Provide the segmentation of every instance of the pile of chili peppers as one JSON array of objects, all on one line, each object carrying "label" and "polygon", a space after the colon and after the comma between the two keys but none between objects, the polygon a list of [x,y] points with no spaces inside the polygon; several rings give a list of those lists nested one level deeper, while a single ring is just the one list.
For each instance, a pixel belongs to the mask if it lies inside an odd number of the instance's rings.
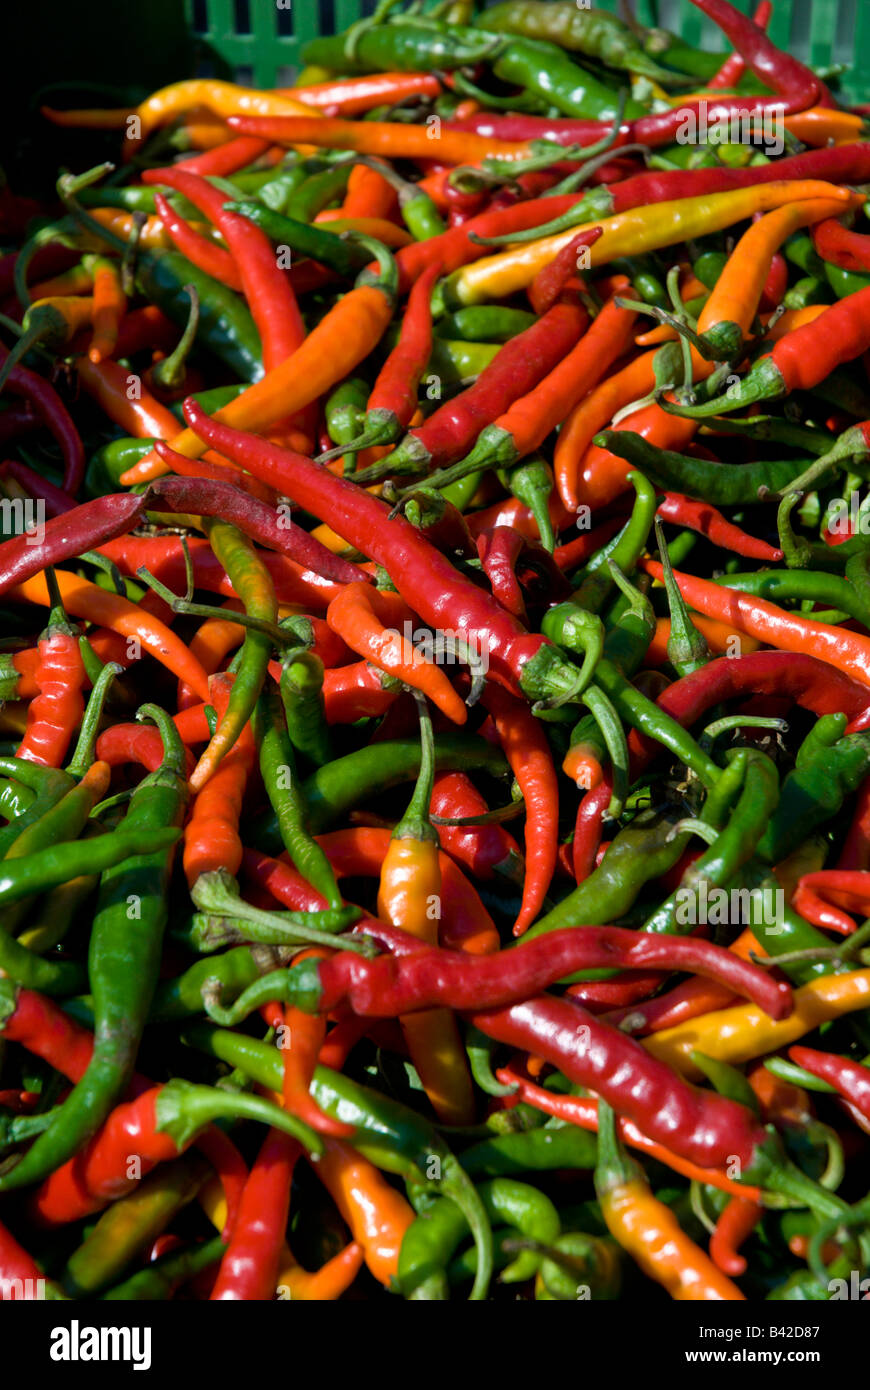
[{"label": "pile of chili peppers", "polygon": [[0,1297],[122,1300],[531,1299],[831,1300],[870,1260],[870,557],[870,147],[863,114],[838,104],[835,72],[816,73],[768,40],[769,0],[749,20],[725,0],[693,0],[734,52],[717,55],[570,0],[382,4],[372,19],[308,44],[296,87],[267,93],[208,78],[177,82],[129,110],[43,110],[41,118],[117,144],[114,161],[64,172],[40,202],[3,190],[0,264],[0,698]]}]

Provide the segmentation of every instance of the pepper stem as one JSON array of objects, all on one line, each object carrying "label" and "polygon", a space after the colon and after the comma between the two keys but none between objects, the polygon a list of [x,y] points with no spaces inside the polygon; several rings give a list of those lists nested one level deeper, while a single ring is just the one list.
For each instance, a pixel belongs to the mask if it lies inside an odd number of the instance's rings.
[{"label": "pepper stem", "polygon": [[82,777],[94,761],[95,744],[105,702],[111,682],[119,675],[123,673],[123,667],[116,663],[108,663],[102,667],[93,687],[86,707],[73,757],[66,770],[72,776],[78,778]]},{"label": "pepper stem", "polygon": [[392,832],[392,839],[410,839],[439,842],[437,833],[431,823],[429,811],[432,795],[435,771],[435,755],[434,736],[426,698],[420,691],[412,690],[418,712],[421,746],[421,761],[415,787],[405,813]]},{"label": "pepper stem", "polygon": [[186,750],[174,720],[165,710],[153,703],[146,703],[139,708],[136,715],[137,722],[151,721],[157,726],[163,745],[163,761],[158,772],[169,772],[178,777],[184,779],[186,772]]},{"label": "pepper stem", "polygon": [[182,286],[190,301],[188,319],[181,337],[170,355],[155,365],[152,374],[153,380],[161,387],[171,389],[180,385],[185,378],[187,358],[193,346],[199,326],[200,311],[198,294],[194,285],[189,283]]}]

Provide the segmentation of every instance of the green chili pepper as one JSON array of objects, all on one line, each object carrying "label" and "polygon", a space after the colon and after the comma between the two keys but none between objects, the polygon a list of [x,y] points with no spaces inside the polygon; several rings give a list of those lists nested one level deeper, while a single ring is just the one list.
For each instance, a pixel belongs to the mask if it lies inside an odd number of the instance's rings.
[{"label": "green chili pepper", "polygon": [[580,53],[587,59],[600,61],[610,67],[645,76],[657,82],[673,81],[674,75],[654,62],[640,46],[632,28],[616,15],[603,10],[586,7],[578,8],[574,0],[507,0],[486,10],[475,24],[489,31],[516,34],[530,39],[547,40],[567,50]]},{"label": "green chili pepper", "polygon": [[552,553],[555,547],[555,536],[549,510],[549,501],[555,486],[552,468],[541,455],[534,455],[512,470],[507,479],[512,494],[532,511],[542,546]]},{"label": "green chili pepper", "polygon": [[311,223],[317,215],[345,193],[353,162],[346,159],[310,175],[296,188],[292,191],[286,202],[286,216],[293,221],[305,224]]},{"label": "green chili pepper", "polygon": [[633,432],[607,430],[596,436],[594,442],[624,459],[634,468],[639,469],[658,486],[705,500],[716,506],[745,505],[760,502],[759,489],[779,493],[809,467],[809,461],[797,459],[781,460],[767,460],[737,465],[687,457],[657,448]]},{"label": "green chili pepper", "polygon": [[[310,219],[302,217],[297,210],[290,217],[253,202],[228,202],[225,207],[245,217],[263,230],[274,243],[287,246],[301,257],[310,257],[343,277],[352,278],[370,258],[365,250],[320,226],[310,225]],[[342,173],[346,185],[349,169],[344,166],[336,166],[329,172],[335,182],[336,171]],[[291,203],[295,208],[312,179],[298,191]],[[326,176],[322,174],[315,177],[322,179]],[[322,209],[316,208],[312,216]]]},{"label": "green chili pepper", "polygon": [[838,299],[844,298],[870,286],[870,275],[842,269],[829,262],[821,262],[828,282]]},{"label": "green chili pepper", "polygon": [[211,1240],[170,1252],[129,1276],[126,1280],[100,1295],[103,1300],[148,1301],[162,1301],[170,1299],[177,1287],[190,1281],[197,1275],[219,1263],[227,1248],[220,1236],[214,1236]]},{"label": "green chili pepper", "polygon": [[832,300],[830,290],[826,282],[814,276],[807,276],[799,279],[784,293],[783,304],[787,310],[800,310],[812,305],[830,304]]},{"label": "green chili pepper", "polygon": [[259,752],[259,763],[264,786],[277,818],[284,846],[297,870],[326,901],[330,907],[341,907],[342,899],[332,868],[324,852],[311,835],[306,824],[306,807],[297,777],[293,745],[289,738],[278,689],[272,678],[268,678],[254,710],[253,725]]},{"label": "green chili pepper", "polygon": [[593,1170],[596,1161],[597,1145],[595,1135],[572,1124],[547,1125],[533,1130],[496,1136],[481,1141],[463,1152],[460,1162],[471,1178],[503,1176],[526,1171],[550,1171],[562,1169]]},{"label": "green chili pepper", "polygon": [[222,991],[229,997],[236,997],[261,977],[289,961],[290,948],[269,945],[253,944],[232,948],[219,955],[197,961],[181,974],[172,979],[160,981],[155,990],[148,1017],[149,1024],[178,1021],[201,1014],[203,1006],[202,986],[209,980],[217,980]]},{"label": "green chili pepper", "polygon": [[[434,1194],[452,1199],[473,1234],[479,1258],[471,1299],[485,1299],[492,1268],[492,1235],[483,1205],[465,1171],[435,1129],[421,1116],[388,1097],[368,1089],[345,1076],[318,1065],[311,1088],[316,1102],[326,1113],[356,1128],[350,1143],[376,1166],[414,1182],[427,1184]],[[278,1049],[235,1032],[200,1024],[189,1029],[185,1040],[200,1050],[240,1068],[260,1084],[281,1090],[284,1062]]]},{"label": "green chili pepper", "polygon": [[667,645],[667,656],[678,677],[685,676],[707,664],[710,659],[710,650],[706,640],[691,621],[688,608],[674,577],[672,565],[664,540],[664,532],[660,521],[656,519],[655,526],[659,550],[662,563],[670,617],[670,633]]},{"label": "green chili pepper", "polygon": [[[493,62],[492,71],[500,81],[521,87],[542,97],[566,116],[612,121],[620,111],[619,93],[573,61],[554,44],[526,38],[514,38]],[[630,96],[625,103],[623,118],[630,121],[645,114],[644,107]]]},{"label": "green chili pepper", "polygon": [[[336,73],[434,70],[452,71],[484,60],[501,46],[501,40],[456,26],[444,27],[419,23],[410,19],[399,24],[373,24],[341,34],[314,38],[304,45],[301,54],[302,62],[327,68]],[[354,36],[349,46],[348,35]]]},{"label": "green chili pepper", "polygon": [[857,789],[870,767],[870,733],[859,733],[842,737],[848,719],[843,713],[821,716],[797,752],[795,769],[785,779],[779,803],[758,846],[758,855],[769,862],[777,862],[793,851],[815,828],[830,819],[839,809],[848,794]]},{"label": "green chili pepper", "polygon": [[[303,794],[309,810],[309,825],[312,835],[320,834],[364,798],[371,799],[390,787],[415,779],[419,771],[421,751],[419,740],[408,738],[369,745],[317,769],[303,784]],[[436,770],[483,770],[497,777],[505,774],[506,764],[501,753],[478,736],[463,734],[440,734],[435,737]],[[282,846],[275,817],[270,818],[255,827],[255,840],[267,852],[280,852]]]},{"label": "green chili pepper", "polygon": [[490,305],[476,305],[461,309],[440,319],[435,327],[439,338],[454,339],[472,342],[504,343],[531,326],[536,317],[526,310]]},{"label": "green chili pepper", "polygon": [[610,1239],[577,1231],[564,1233],[553,1243],[548,1252],[543,1247],[537,1252],[542,1255],[536,1299],[565,1301],[612,1300],[619,1296],[621,1281],[621,1257],[618,1245]]},{"label": "green chili pepper", "polygon": [[72,788],[74,780],[67,772],[44,767],[29,760],[3,755],[0,759],[0,772],[26,791],[32,791],[34,795],[25,808],[11,823],[0,830],[0,856],[6,856],[10,847],[23,831],[36,822]]},{"label": "green chili pepper", "polygon": [[611,560],[626,575],[630,574],[644,550],[654,521],[657,504],[656,490],[639,471],[632,471],[628,476],[637,495],[630,519],[613,540],[599,550],[586,567],[580,583],[572,595],[572,602],[587,611],[599,612],[611,592],[613,579],[606,561]]},{"label": "green chili pepper", "polygon": [[[0,1178],[0,1191],[37,1181],[64,1163],[99,1127],[129,1084],[160,968],[172,862],[172,847],[183,821],[187,801],[186,754],[173,721],[158,707],[145,705],[138,714],[155,719],[163,739],[164,759],[157,771],[146,776],[133,793],[123,830],[82,845],[92,861],[77,870],[78,874],[94,867],[99,852],[121,834],[135,852],[103,873],[90,941],[88,974],[94,1002],[95,1026],[94,1050],[86,1072],[65,1101],[52,1127],[39,1138],[12,1171]],[[139,851],[147,838],[162,832],[163,844]]]},{"label": "green chili pepper", "polygon": [[282,663],[280,690],[290,742],[304,762],[315,767],[322,767],[331,761],[333,756],[331,733],[326,720],[323,695],[324,667],[320,658],[310,651],[296,652]]}]

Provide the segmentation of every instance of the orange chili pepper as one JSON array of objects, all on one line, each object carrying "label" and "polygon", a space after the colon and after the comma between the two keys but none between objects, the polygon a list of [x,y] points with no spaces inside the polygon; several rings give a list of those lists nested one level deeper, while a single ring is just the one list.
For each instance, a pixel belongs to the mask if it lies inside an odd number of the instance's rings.
[{"label": "orange chili pepper", "polygon": [[663,1286],[675,1301],[737,1301],[745,1298],[739,1288],[718,1269],[709,1258],[683,1231],[671,1209],[655,1198],[640,1167],[626,1155],[617,1138],[613,1110],[599,1099],[598,1161],[595,1171],[595,1187],[604,1220],[611,1234],[632,1257],[645,1274]]},{"label": "orange chili pepper", "polygon": [[[56,579],[65,611],[107,628],[129,640],[134,639],[151,655],[174,674],[192,686],[204,701],[209,699],[208,678],[198,661],[191,656],[187,647],[163,622],[147,613],[142,607],[115,593],[107,591],[68,571],[56,570]],[[8,597],[45,606],[51,602],[45,578],[40,574],[8,589]]]},{"label": "orange chili pepper", "polygon": [[[435,766],[434,745],[431,723],[422,697],[418,697],[422,746],[420,772],[407,811],[393,831],[381,869],[377,906],[379,917],[431,945],[437,945],[441,894],[438,839],[429,817]],[[436,1114],[444,1123],[462,1125],[471,1123],[474,1115],[474,1094],[466,1056],[454,1015],[447,1009],[432,1009],[403,1017],[399,1020],[414,1064]]]},{"label": "orange chili pepper", "polygon": [[[256,748],[250,724],[246,724],[231,750],[196,796],[184,832],[183,868],[191,888],[201,873],[222,870],[235,877],[241,863],[243,850],[239,835],[242,801],[250,775],[256,763]],[[224,675],[213,678],[210,684],[210,700],[221,719],[225,714],[232,685],[231,679]]]},{"label": "orange chili pepper", "polygon": [[403,1237],[415,1218],[415,1213],[403,1195],[387,1181],[377,1168],[349,1145],[337,1139],[325,1138],[325,1152],[312,1167],[326,1188],[360,1248],[367,1267],[378,1281],[388,1287],[398,1271],[399,1254]]},{"label": "orange chili pepper", "polygon": [[326,617],[327,623],[352,649],[375,666],[425,694],[453,723],[464,724],[467,718],[467,707],[452,686],[445,673],[421,652],[405,634],[414,628],[419,619],[398,595],[375,590],[371,585],[358,582],[346,585],[329,606]]},{"label": "orange chili pepper", "polygon": [[88,353],[90,361],[98,364],[105,358],[112,358],[116,349],[121,321],[126,311],[126,296],[122,288],[120,270],[118,263],[106,257],[99,256],[94,259],[93,310],[93,334]]},{"label": "orange chili pepper", "polygon": [[533,153],[528,141],[507,141],[478,136],[470,132],[441,129],[438,140],[434,142],[427,126],[396,122],[352,121],[310,115],[263,117],[231,116],[228,123],[233,130],[266,138],[280,144],[290,145],[311,144],[336,149],[354,150],[360,153],[394,159],[431,159],[434,153],[443,164],[477,163],[488,157],[503,159],[518,159]]}]

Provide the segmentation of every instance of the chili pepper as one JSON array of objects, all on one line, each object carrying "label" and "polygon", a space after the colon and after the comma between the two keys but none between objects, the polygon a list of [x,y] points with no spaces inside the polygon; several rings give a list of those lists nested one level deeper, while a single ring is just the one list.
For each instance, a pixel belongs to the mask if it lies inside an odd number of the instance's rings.
[{"label": "chili pepper", "polygon": [[[242,427],[265,428],[317,398],[336,380],[347,376],[378,342],[391,316],[395,291],[395,265],[387,251],[375,246],[382,272],[380,278],[372,280],[368,271],[363,271],[355,289],[341,299],[332,311],[326,315],[293,356],[268,373],[265,377],[220,410],[221,422]],[[188,457],[200,457],[205,447],[191,429],[169,440],[173,450]],[[128,485],[149,480],[157,473],[148,456],[121,479]]]},{"label": "chili pepper", "polygon": [[82,1244],[72,1253],[63,1271],[62,1282],[69,1295],[76,1298],[92,1297],[113,1283],[130,1263],[157,1237],[178,1211],[192,1200],[206,1178],[208,1167],[201,1157],[194,1155],[180,1159],[146,1178],[136,1190],[111,1206],[104,1212]]},{"label": "chili pepper", "polygon": [[493,822],[474,824],[445,824],[444,818],[474,818],[488,813],[487,803],[464,772],[445,772],[435,777],[430,812],[435,819],[441,845],[461,866],[483,879],[492,879],[496,874],[514,878],[520,867],[520,849],[503,825]]},{"label": "chili pepper", "polygon": [[70,739],[82,716],[84,708],[81,690],[85,677],[84,667],[79,646],[79,632],[66,621],[62,606],[53,605],[47,626],[41,634],[38,645],[39,657],[35,677],[39,692],[28,705],[26,733],[17,751],[17,757],[34,760],[48,766],[58,766],[64,758]]},{"label": "chili pepper", "polygon": [[321,659],[312,651],[295,653],[281,665],[280,688],[290,742],[304,761],[317,768],[332,760],[332,750],[326,710],[325,689],[326,672]]},{"label": "chili pepper", "polygon": [[[673,244],[678,239],[707,235],[758,213],[795,202],[838,198],[833,185],[810,181],[776,182],[739,187],[730,191],[677,198],[672,201],[632,208],[608,218],[595,217],[596,224],[602,227],[604,233],[589,249],[590,267],[606,264],[618,255],[635,255]],[[506,297],[530,284],[536,273],[578,234],[576,228],[487,258],[450,275],[445,288],[445,303],[450,307],[476,303],[486,299]]]},{"label": "chili pepper", "polygon": [[345,1001],[358,1015],[391,1017],[436,1003],[455,1009],[504,1007],[580,969],[612,961],[626,969],[659,967],[692,971],[713,978],[740,993],[747,993],[776,1018],[786,1016],[790,1005],[790,989],[728,951],[697,940],[665,939],[624,929],[586,926],[582,931],[572,928],[548,934],[545,941],[524,943],[490,958],[473,958],[435,948],[417,950],[405,934],[374,927],[370,933],[396,954],[367,960],[351,953],[273,973],[260,979],[228,1010],[214,1007],[210,997],[208,1009],[217,1020],[231,1026],[242,1020],[266,998],[281,998],[308,1012],[328,1013]]},{"label": "chili pepper", "polygon": [[297,1141],[282,1131],[270,1130],[266,1137],[253,1166],[244,1191],[237,1225],[222,1260],[217,1279],[211,1293],[211,1300],[243,1299],[248,1300],[267,1300],[273,1298],[278,1279],[281,1245],[288,1218],[293,1168],[301,1149]]},{"label": "chili pepper", "polygon": [[366,1265],[375,1278],[387,1287],[398,1273],[402,1241],[414,1218],[414,1211],[400,1193],[386,1182],[376,1167],[348,1144],[332,1138],[325,1140],[325,1151],[318,1161],[315,1171],[328,1190],[355,1240],[363,1250]]},{"label": "chili pepper", "polygon": [[698,1048],[719,1059],[735,1063],[764,1055],[801,1037],[829,1018],[837,1018],[864,1007],[870,983],[870,973],[865,969],[815,978],[794,992],[794,1011],[788,1019],[779,1023],[763,1022],[755,1005],[739,1005],[711,1014],[707,1023],[696,1020],[690,1024],[674,1026],[645,1040],[644,1045],[658,1060],[667,1060],[686,1074],[696,1075],[696,1069],[688,1056],[692,1048]]},{"label": "chili pepper", "polygon": [[870,237],[854,232],[835,219],[828,219],[816,225],[812,230],[813,244],[818,254],[822,259],[850,272],[867,273],[870,269]]},{"label": "chili pepper", "polygon": [[437,97],[441,91],[441,85],[437,77],[428,72],[378,72],[361,77],[306,84],[291,90],[298,101],[318,107],[336,108],[344,116],[363,114],[385,102],[396,104],[411,97]]},{"label": "chili pepper", "polygon": [[413,630],[414,614],[397,596],[377,591],[367,584],[347,584],[327,610],[327,622],[351,648],[382,669],[427,694],[444,714],[455,723],[463,724],[467,717],[466,707],[443,672],[412,643],[407,635],[400,635],[397,625],[402,624],[405,634]]},{"label": "chili pepper", "polygon": [[300,109],[300,103],[286,96],[243,88],[233,83],[211,79],[193,79],[174,83],[153,92],[136,107],[140,132],[138,140],[128,140],[132,148],[124,152],[129,160],[137,151],[138,147],[157,126],[165,124],[190,112],[202,109],[222,119],[233,110],[295,111]]},{"label": "chili pepper", "polygon": [[[183,863],[189,886],[193,885],[200,873],[223,869],[233,876],[237,873],[242,857],[242,848],[239,831],[242,798],[255,761],[256,751],[253,736],[249,726],[245,725],[233,747],[196,797],[190,818],[185,826]],[[211,699],[220,717],[224,714],[230,697],[231,686],[227,678],[218,677],[210,686]]]},{"label": "chili pepper", "polygon": [[412,429],[391,455],[373,468],[359,473],[356,481],[367,482],[387,473],[422,472],[432,465],[444,467],[458,459],[473,445],[481,429],[544,379],[574,346],[588,324],[588,316],[582,306],[568,302],[557,304],[534,325],[503,346],[491,364],[481,374],[473,386],[439,408],[420,426]]},{"label": "chili pepper", "polygon": [[29,578],[47,566],[62,562],[133,528],[145,510],[142,498],[116,495],[87,503],[45,523],[41,537],[30,534],[12,538],[0,544],[0,593],[5,592],[15,584]]},{"label": "chili pepper", "polygon": [[856,929],[848,911],[867,915],[868,879],[864,872],[844,869],[804,873],[799,880],[792,901],[795,910],[815,925],[850,935]]},{"label": "chili pepper", "polygon": [[[60,1166],[99,1127],[129,1082],[156,983],[167,911],[166,900],[172,860],[169,846],[179,837],[176,829],[172,839],[154,852],[135,856],[131,862],[104,871],[90,945],[89,976],[94,1001],[95,1035],[93,1055],[86,1072],[48,1131],[40,1137],[13,1171],[0,1180],[0,1186],[13,1187],[36,1181]],[[144,706],[141,714],[155,718],[164,741],[164,763],[142,782],[132,800],[122,832],[129,841],[139,834],[145,837],[156,827],[180,827],[186,803],[185,762],[182,745],[171,719],[155,706]],[[90,847],[94,856],[111,836],[105,836]],[[130,920],[139,923],[135,935],[130,935]],[[135,886],[132,916],[130,893]]]},{"label": "chili pepper", "polygon": [[745,1296],[683,1232],[670,1208],[655,1199],[640,1167],[624,1153],[616,1136],[613,1111],[602,1099],[599,1103],[598,1161],[595,1172],[596,1191],[603,1215],[611,1234],[649,1276],[663,1285],[675,1300],[740,1300]]},{"label": "chili pepper", "polygon": [[[406,813],[394,829],[381,870],[378,897],[378,914],[383,920],[432,945],[437,945],[441,882],[437,834],[428,817],[435,769],[434,742],[425,700],[418,695],[422,749],[419,776]],[[448,1010],[425,1011],[416,1017],[400,1015],[402,1029],[414,1063],[435,1112],[445,1123],[470,1124],[474,1111],[472,1084],[455,1020]]]},{"label": "chili pepper", "polygon": [[264,1098],[244,1093],[230,1093],[206,1086],[196,1086],[177,1078],[161,1086],[149,1088],[133,1100],[118,1106],[88,1144],[40,1185],[32,1199],[32,1207],[41,1224],[52,1225],[77,1220],[134,1190],[141,1177],[129,1178],[130,1156],[137,1156],[142,1177],[158,1164],[181,1154],[211,1122],[220,1117],[257,1119],[287,1133],[313,1152],[317,1152],[321,1142],[307,1127]]},{"label": "chili pepper", "polygon": [[[842,737],[847,722],[844,713],[822,716],[799,748],[794,769],[785,780],[780,804],[757,848],[761,857],[778,861],[794,850],[821,821],[838,810],[846,796],[857,788],[870,766],[870,750],[867,746],[870,735],[862,732]],[[817,803],[806,805],[809,798],[818,798]]]},{"label": "chili pepper", "polygon": [[[677,572],[675,578],[685,599],[691,606],[707,616],[734,623],[739,629],[763,640],[774,640],[779,649],[814,656],[866,685],[868,663],[867,640],[859,634],[828,626],[786,611],[762,599],[746,597],[739,592]],[[642,560],[639,567],[657,579],[662,578],[661,566],[652,561]]]},{"label": "chili pepper", "polygon": [[[314,144],[322,147],[357,151],[362,154],[380,157],[422,159],[431,157],[434,145],[427,127],[397,122],[352,121],[320,116],[292,116],[264,118],[240,116],[229,118],[231,129],[286,145]],[[532,152],[525,142],[495,141],[442,129],[436,145],[440,162],[456,164],[490,157],[517,159]]]},{"label": "chili pepper", "polygon": [[633,467],[640,469],[660,486],[677,489],[692,496],[703,498],[714,506],[747,504],[759,501],[759,490],[781,491],[797,477],[803,465],[797,460],[768,460],[743,464],[725,464],[695,457],[690,458],[664,449],[658,449],[633,432],[606,430],[595,437],[596,445],[624,458]]},{"label": "chili pepper", "polygon": [[417,24],[410,20],[399,25],[367,24],[355,35],[352,51],[347,48],[345,35],[323,36],[307,41],[302,52],[302,62],[326,68],[334,72],[363,70],[379,74],[393,69],[401,73],[439,70],[448,71],[485,60],[494,49],[491,35],[479,35],[468,29],[456,30],[445,26],[437,28]]},{"label": "chili pepper", "polygon": [[[81,484],[84,468],[84,447],[74,423],[62,401],[50,383],[34,372],[19,363],[11,368],[6,378],[6,388],[14,394],[27,400],[36,414],[51,432],[62,450],[64,461],[63,490],[73,496],[77,493]],[[0,367],[7,365],[9,355],[5,347],[0,346]]]},{"label": "chili pepper", "polygon": [[738,1277],[746,1271],[747,1261],[739,1252],[740,1245],[753,1233],[764,1213],[764,1209],[760,1204],[733,1196],[722,1210],[710,1240],[709,1253],[715,1267],[728,1276]]},{"label": "chili pepper", "polygon": [[288,735],[278,690],[268,678],[254,711],[254,729],[259,751],[260,769],[264,784],[276,815],[284,844],[298,870],[326,900],[330,906],[341,906],[341,898],[334,876],[326,857],[307,829],[304,795],[298,788],[293,746]]},{"label": "chili pepper", "polygon": [[[484,1298],[491,1268],[491,1233],[480,1200],[462,1168],[439,1135],[424,1118],[393,1100],[320,1065],[316,1070],[312,1088],[313,1097],[325,1112],[357,1126],[353,1147],[381,1169],[431,1184],[432,1192],[450,1197],[466,1213],[479,1253],[479,1261],[472,1298]],[[187,1040],[194,1046],[233,1065],[238,1065],[261,1084],[274,1088],[280,1085],[281,1057],[275,1049],[240,1034],[196,1024],[188,1031]],[[433,1168],[431,1158],[440,1159],[440,1166]]]},{"label": "chili pepper", "polygon": [[799,1046],[789,1048],[789,1057],[799,1066],[830,1084],[841,1095],[866,1119],[870,1110],[870,1072],[866,1066],[834,1054]]},{"label": "chili pepper", "polygon": [[670,625],[666,655],[679,678],[705,666],[711,655],[705,637],[692,623],[688,610],[673,577],[673,572],[664,538],[663,527],[656,517],[656,536],[663,566],[670,618]]},{"label": "chili pepper", "polygon": [[399,517],[388,521],[384,504],[349,481],[337,477],[286,451],[277,450],[205,417],[196,407],[188,406],[188,419],[222,449],[242,460],[259,476],[279,474],[300,504],[330,523],[390,573],[395,584],[429,626],[440,627],[443,614],[450,616],[446,625],[459,634],[473,652],[487,650],[492,674],[510,685],[520,684],[528,694],[548,693],[564,680],[571,689],[575,676],[542,638],[531,637],[488,596],[463,579],[414,527]]},{"label": "chili pepper", "polygon": [[658,510],[658,515],[681,526],[688,526],[706,536],[713,544],[742,556],[774,563],[782,559],[782,551],[761,540],[749,535],[728,521],[711,506],[697,503],[681,494],[667,493]]},{"label": "chili pepper", "polygon": [[[413,286],[404,317],[399,341],[389,356],[376,381],[369,397],[363,432],[345,443],[347,452],[354,452],[377,445],[388,444],[399,438],[410,423],[417,408],[417,389],[431,354],[432,344],[431,291],[440,272],[440,265],[433,265],[423,273]],[[331,450],[320,456],[321,463],[345,450]]]},{"label": "chili pepper", "polygon": [[155,207],[175,248],[201,271],[231,289],[241,292],[243,288],[241,275],[231,254],[195,230],[172,206],[162,193],[155,192]]},{"label": "chili pepper", "polygon": [[90,262],[93,272],[93,334],[88,352],[89,360],[98,363],[104,358],[114,356],[120,323],[126,310],[126,297],[122,289],[119,269],[116,263],[108,258],[96,256]]},{"label": "chili pepper", "polygon": [[489,31],[519,34],[530,39],[550,40],[563,48],[581,53],[587,59],[599,60],[608,66],[662,81],[672,75],[652,60],[640,45],[631,27],[618,17],[599,9],[586,13],[578,12],[571,1],[546,5],[537,0],[505,0],[505,2],[489,8],[476,25]]},{"label": "chili pepper", "polygon": [[435,475],[435,482],[447,484],[460,475],[458,470],[473,471],[496,464],[507,466],[538,448],[556,425],[561,423],[583,393],[592,388],[613,362],[626,351],[630,344],[634,314],[617,306],[614,300],[609,300],[581,340],[531,392],[515,401],[508,410],[482,430],[471,453],[454,468]]}]

